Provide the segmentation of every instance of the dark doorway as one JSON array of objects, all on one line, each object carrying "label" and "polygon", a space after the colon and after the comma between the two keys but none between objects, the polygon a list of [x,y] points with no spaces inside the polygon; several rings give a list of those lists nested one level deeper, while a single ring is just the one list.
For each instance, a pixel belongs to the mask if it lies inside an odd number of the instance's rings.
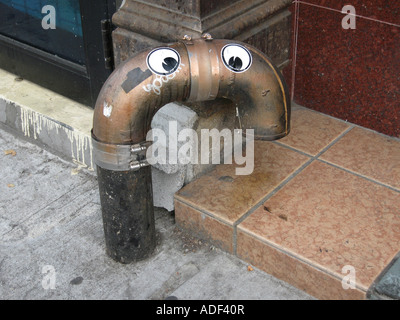
[{"label": "dark doorway", "polygon": [[115,0],[0,0],[0,68],[9,71],[82,103],[93,106],[101,87],[113,69],[111,43],[111,16],[116,10]]}]

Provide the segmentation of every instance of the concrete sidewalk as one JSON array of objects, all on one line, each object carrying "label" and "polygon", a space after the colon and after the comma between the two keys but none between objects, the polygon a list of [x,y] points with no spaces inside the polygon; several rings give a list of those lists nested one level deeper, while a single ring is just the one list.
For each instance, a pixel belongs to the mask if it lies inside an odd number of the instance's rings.
[{"label": "concrete sidewalk", "polygon": [[103,230],[96,175],[56,156],[18,136],[6,131],[0,125],[0,158],[2,163],[0,181],[0,299],[145,299],[164,299],[169,296],[175,296],[179,299],[199,299],[203,300],[218,299],[228,300],[233,299],[314,299],[305,293],[267,274],[249,266],[235,257],[225,253],[205,242],[192,237],[176,228],[173,213],[160,209],[155,209],[158,245],[155,253],[148,260],[128,265],[116,263],[105,255]]}]

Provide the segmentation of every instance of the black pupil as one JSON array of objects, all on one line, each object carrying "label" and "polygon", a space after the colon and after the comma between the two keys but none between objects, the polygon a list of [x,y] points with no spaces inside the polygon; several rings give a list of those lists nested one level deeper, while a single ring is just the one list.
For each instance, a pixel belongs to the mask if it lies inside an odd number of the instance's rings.
[{"label": "black pupil", "polygon": [[243,65],[243,64],[242,60],[238,57],[234,57],[232,56],[229,60],[229,62],[228,63],[231,68],[235,70],[241,70],[241,69]]},{"label": "black pupil", "polygon": [[168,72],[175,69],[178,63],[178,61],[172,57],[169,57],[165,58],[163,63],[162,64],[163,68]]}]

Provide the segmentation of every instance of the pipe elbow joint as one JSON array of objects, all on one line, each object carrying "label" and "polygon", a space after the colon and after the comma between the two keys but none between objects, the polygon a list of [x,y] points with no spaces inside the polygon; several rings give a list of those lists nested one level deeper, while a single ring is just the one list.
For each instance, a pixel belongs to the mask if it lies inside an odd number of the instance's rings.
[{"label": "pipe elbow joint", "polygon": [[105,83],[98,97],[94,113],[93,130],[93,137],[96,141],[112,144],[134,144],[143,142],[150,127],[151,121],[157,110],[167,103],[177,101],[183,102],[212,100],[217,98],[225,98],[231,100],[236,108],[235,112],[238,119],[239,129],[254,129],[254,139],[269,140],[278,139],[287,135],[290,129],[290,100],[285,81],[281,74],[268,57],[254,47],[240,42],[228,40],[196,39],[174,43],[141,52],[119,66]]}]

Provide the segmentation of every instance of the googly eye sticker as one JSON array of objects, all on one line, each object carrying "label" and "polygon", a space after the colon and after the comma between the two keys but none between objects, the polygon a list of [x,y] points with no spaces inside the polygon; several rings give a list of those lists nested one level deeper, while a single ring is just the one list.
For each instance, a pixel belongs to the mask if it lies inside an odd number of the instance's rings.
[{"label": "googly eye sticker", "polygon": [[181,59],[179,53],[175,50],[171,48],[167,47],[163,47],[161,48],[157,48],[151,51],[148,55],[146,60],[148,68],[154,73],[160,75],[167,75],[171,74],[177,70],[180,64]]},{"label": "googly eye sticker", "polygon": [[223,47],[221,53],[222,59],[225,66],[230,70],[234,72],[239,73],[244,72],[249,69],[252,63],[252,56],[249,50],[243,46],[238,44],[228,44]]}]

